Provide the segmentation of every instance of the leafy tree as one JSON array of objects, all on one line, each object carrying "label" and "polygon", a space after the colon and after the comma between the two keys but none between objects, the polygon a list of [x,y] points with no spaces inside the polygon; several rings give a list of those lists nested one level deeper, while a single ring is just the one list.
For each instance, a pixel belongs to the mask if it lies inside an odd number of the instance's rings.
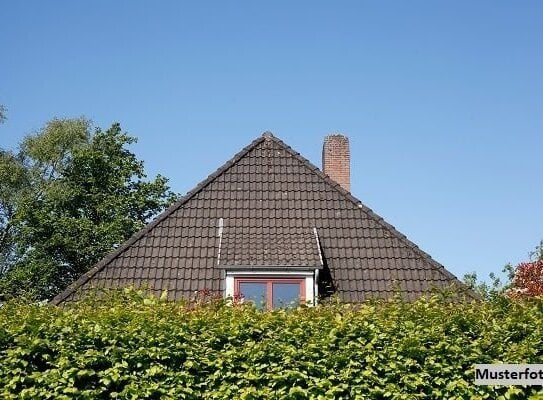
[{"label": "leafy tree", "polygon": [[29,175],[23,164],[21,159],[16,155],[0,149],[0,254],[0,277],[7,271],[7,269],[14,259],[15,255],[15,233],[17,229],[15,222],[15,213],[18,205],[29,188]]},{"label": "leafy tree", "polygon": [[508,296],[512,297],[529,296],[527,297],[543,296],[543,260],[522,263],[517,266],[511,287],[507,292]]},{"label": "leafy tree", "polygon": [[530,257],[532,261],[542,261],[543,259],[543,240],[541,240],[539,244],[536,246],[534,251],[532,252],[530,252]]},{"label": "leafy tree", "polygon": [[25,240],[23,228],[28,227],[28,216],[26,211],[32,211],[44,197],[48,190],[49,185],[55,185],[59,177],[59,171],[65,168],[71,153],[77,148],[90,141],[90,122],[82,118],[70,120],[52,120],[37,134],[28,136],[21,143],[17,153],[5,150],[0,151],[0,179],[2,186],[0,193],[0,258],[2,275],[12,268],[14,264],[24,256],[28,246],[32,248],[32,244]]},{"label": "leafy tree", "polygon": [[520,263],[516,268],[513,274],[511,288],[506,292],[509,297],[528,297],[543,296],[543,239],[531,254],[530,252],[531,261],[529,262]]},{"label": "leafy tree", "polygon": [[3,123],[5,121],[6,117],[6,110],[5,106],[1,105],[0,106],[0,123]]},{"label": "leafy tree", "polygon": [[3,150],[0,168],[0,180],[8,183],[0,193],[0,238],[5,237],[0,250],[2,266],[1,270],[0,289],[6,296],[28,295],[37,299],[47,299],[52,297],[143,226],[146,222],[172,202],[176,196],[167,187],[167,179],[159,175],[152,181],[146,180],[143,162],[126,148],[137,140],[123,132],[119,124],[114,124],[106,131],[96,128],[94,132],[88,119],[53,119],[41,131],[24,139],[17,153]]},{"label": "leafy tree", "polygon": [[464,283],[477,292],[483,298],[489,300],[497,299],[505,295],[510,297],[529,296],[543,296],[543,239],[533,251],[529,253],[531,261],[514,266],[510,264],[505,265],[502,271],[506,276],[505,283],[494,273],[489,273],[489,282],[483,281],[479,281],[476,273],[474,272],[464,275]]},{"label": "leafy tree", "polygon": [[494,300],[500,297],[504,291],[509,287],[512,275],[514,269],[511,264],[507,264],[502,268],[502,272],[507,276],[505,283],[495,273],[491,272],[489,275],[489,281],[479,281],[478,276],[476,272],[469,273],[464,275],[463,280],[465,284],[481,296],[482,299],[489,300]]}]

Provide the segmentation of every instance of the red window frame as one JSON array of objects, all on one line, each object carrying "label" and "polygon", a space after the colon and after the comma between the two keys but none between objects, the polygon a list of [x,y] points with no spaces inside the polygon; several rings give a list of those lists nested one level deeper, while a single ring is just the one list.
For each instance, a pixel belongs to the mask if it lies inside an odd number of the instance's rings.
[{"label": "red window frame", "polygon": [[234,296],[238,298],[241,294],[240,289],[240,283],[266,283],[266,309],[270,310],[273,309],[273,283],[298,283],[300,288],[300,293],[299,300],[300,304],[305,303],[305,294],[306,290],[305,285],[305,277],[287,277],[289,278],[281,277],[234,277]]}]

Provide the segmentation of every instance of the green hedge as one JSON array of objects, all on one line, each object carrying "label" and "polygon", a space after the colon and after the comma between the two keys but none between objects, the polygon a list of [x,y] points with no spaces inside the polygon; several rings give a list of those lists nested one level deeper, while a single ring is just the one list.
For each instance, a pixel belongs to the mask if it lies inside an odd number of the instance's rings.
[{"label": "green hedge", "polygon": [[65,308],[7,303],[0,310],[0,399],[110,399],[160,399],[298,399],[405,399],[424,398],[447,399],[510,399],[543,398],[541,388],[474,386],[473,364],[498,362],[541,363],[543,354],[543,301],[452,304],[437,297],[406,304],[400,301],[370,303],[357,307],[341,304],[263,313],[246,306],[228,306],[219,301],[199,305],[167,302],[126,291],[111,294],[100,300],[90,299]]}]

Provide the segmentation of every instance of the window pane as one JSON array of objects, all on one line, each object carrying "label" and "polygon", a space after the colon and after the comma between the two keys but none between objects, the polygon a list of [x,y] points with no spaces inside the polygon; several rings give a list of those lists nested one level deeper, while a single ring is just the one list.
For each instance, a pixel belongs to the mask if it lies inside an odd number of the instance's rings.
[{"label": "window pane", "polygon": [[239,286],[240,290],[240,293],[244,299],[244,301],[250,301],[254,302],[257,308],[264,308],[266,303],[266,283],[250,282],[240,282]]},{"label": "window pane", "polygon": [[273,307],[275,308],[290,307],[294,306],[295,307],[299,304],[300,298],[300,283],[273,283]]}]

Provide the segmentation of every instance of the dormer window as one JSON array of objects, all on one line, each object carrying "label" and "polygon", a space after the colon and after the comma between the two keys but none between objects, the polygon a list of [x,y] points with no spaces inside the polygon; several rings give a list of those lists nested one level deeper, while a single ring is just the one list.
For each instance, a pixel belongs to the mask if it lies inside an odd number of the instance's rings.
[{"label": "dormer window", "polygon": [[219,243],[218,264],[225,272],[225,296],[240,299],[245,302],[250,302],[263,309],[291,308],[302,304],[315,305],[318,295],[318,279],[319,271],[322,267],[322,258],[316,229],[304,228],[267,228],[254,232],[246,232],[230,229],[219,221]]},{"label": "dormer window", "polygon": [[277,277],[270,276],[266,277],[242,277],[234,278],[234,296],[240,299],[244,302],[252,302],[257,308],[268,309],[272,309],[296,307],[301,304],[305,304],[306,296],[305,277]]},{"label": "dormer window", "polygon": [[317,294],[318,269],[300,268],[286,270],[280,267],[274,268],[268,267],[264,269],[237,269],[233,268],[226,269],[225,286],[225,294],[227,298],[234,298],[253,303],[257,308],[270,310],[274,309],[295,307],[302,304],[309,305],[316,304],[318,293]]}]

